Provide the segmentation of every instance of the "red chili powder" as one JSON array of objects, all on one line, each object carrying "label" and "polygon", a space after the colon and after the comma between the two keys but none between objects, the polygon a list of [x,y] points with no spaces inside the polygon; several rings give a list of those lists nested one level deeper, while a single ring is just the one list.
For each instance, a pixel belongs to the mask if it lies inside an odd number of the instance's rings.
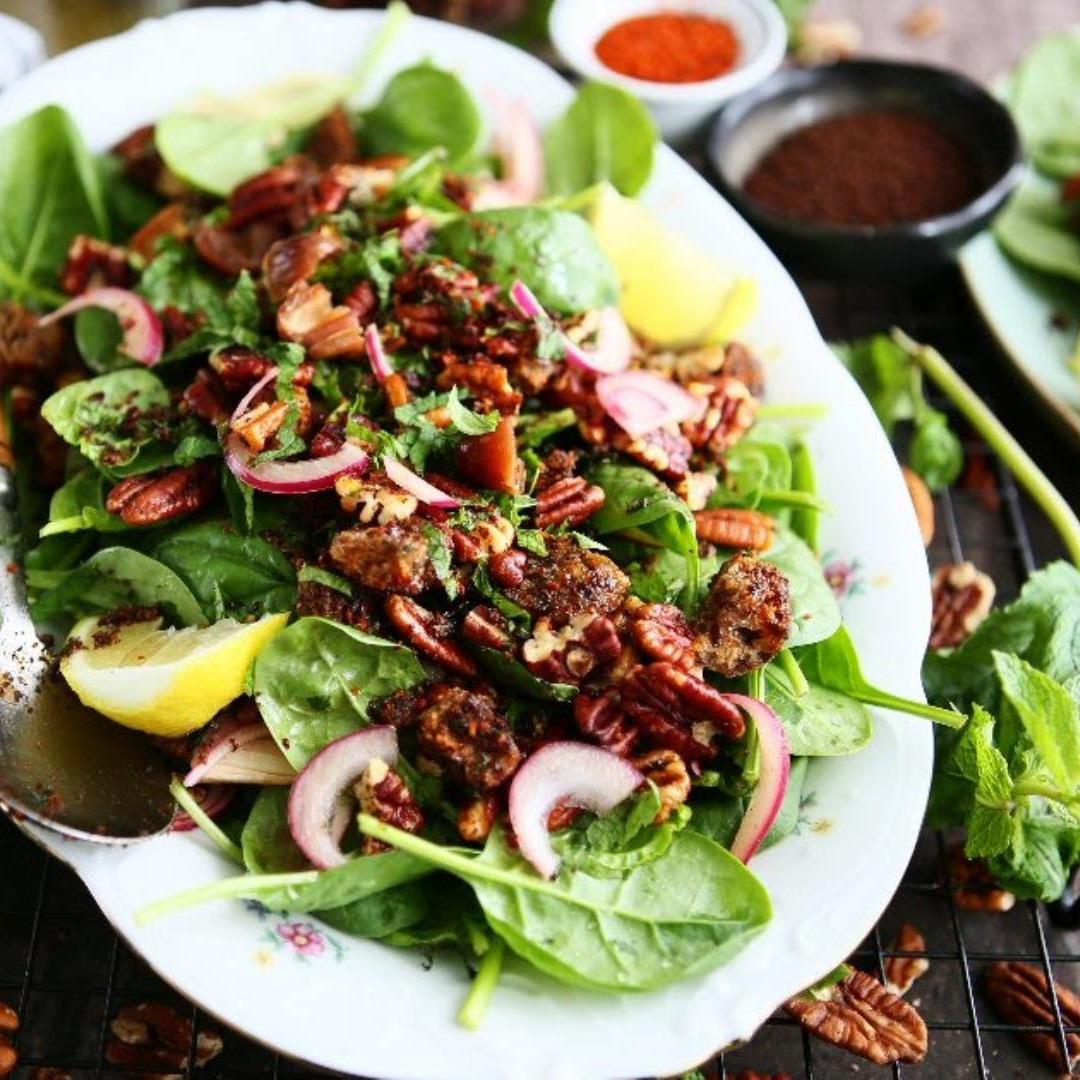
[{"label": "red chili powder", "polygon": [[928,116],[906,110],[861,110],[824,119],[792,132],[762,158],[743,185],[747,195],[777,215],[807,222],[843,225],[887,226],[931,218],[959,209],[979,193],[978,167],[968,147]]},{"label": "red chili powder", "polygon": [[699,15],[668,13],[659,13],[623,20],[608,29],[595,46],[596,55],[609,68],[623,75],[660,83],[687,83],[707,80],[728,72],[738,60],[740,48],[736,33],[728,22]]}]

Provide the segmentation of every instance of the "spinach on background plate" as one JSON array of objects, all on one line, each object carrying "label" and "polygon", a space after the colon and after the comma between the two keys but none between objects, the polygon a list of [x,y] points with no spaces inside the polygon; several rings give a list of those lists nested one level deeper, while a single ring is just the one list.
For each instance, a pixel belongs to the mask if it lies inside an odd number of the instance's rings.
[{"label": "spinach on background plate", "polygon": [[619,286],[615,271],[601,250],[591,227],[579,216],[569,211],[528,206],[498,209],[463,215],[440,229],[435,236],[435,251],[477,271],[481,276],[508,288],[517,279],[525,280],[541,304],[553,314],[570,315],[617,303]]},{"label": "spinach on background plate", "polygon": [[652,172],[658,138],[656,128],[648,109],[637,97],[617,87],[601,83],[589,83],[582,87],[570,107],[546,132],[544,142],[546,189],[551,195],[569,195],[607,180],[625,196],[635,196],[646,184]]},{"label": "spinach on background plate", "polygon": [[190,588],[211,621],[232,617],[290,611],[296,602],[296,573],[290,560],[270,543],[258,536],[237,534],[227,522],[213,521],[180,527],[156,544],[152,552],[153,556],[176,573]]},{"label": "spinach on background plate", "polygon": [[116,515],[110,513],[104,508],[109,485],[101,473],[91,467],[86,467],[75,473],[52,495],[49,506],[49,521],[41,528],[40,535],[45,537],[86,530],[95,530],[101,532],[113,532],[124,531],[130,528]]},{"label": "spinach on background plate", "polygon": [[460,165],[479,153],[484,124],[471,94],[456,76],[426,61],[398,72],[389,82],[378,102],[361,119],[361,136],[366,154],[402,154],[414,158],[435,147],[445,147],[450,165]]},{"label": "spinach on background plate", "polygon": [[319,617],[303,617],[275,636],[256,659],[252,681],[254,697],[264,720],[289,762],[299,770],[324,745],[366,725],[370,702],[424,681],[425,673],[414,653],[408,648]]},{"label": "spinach on background plate", "polygon": [[72,239],[80,232],[106,238],[109,234],[109,222],[100,179],[93,160],[69,114],[57,105],[49,105],[0,130],[0,298],[13,298],[54,307],[68,299],[55,288]]},{"label": "spinach on background plate", "polygon": [[[430,865],[396,850],[380,854],[353,858],[341,866],[321,872],[313,883],[252,891],[263,904],[296,912],[311,912],[339,930],[364,937],[382,937],[414,925],[428,914],[429,898],[418,882],[432,873]],[[296,845],[289,830],[287,810],[289,788],[269,787],[260,791],[241,833],[241,844],[246,868],[254,875],[286,873],[310,869],[310,865]]]},{"label": "spinach on background plate", "polygon": [[170,403],[168,391],[157,377],[144,368],[131,368],[72,383],[51,395],[42,406],[41,415],[66,442],[79,449],[86,458],[105,473],[117,477],[151,471],[169,463],[172,457],[171,448],[160,441],[161,428],[168,418]]},{"label": "spinach on background plate", "polygon": [[171,569],[154,559],[131,548],[111,547],[98,551],[79,567],[70,571],[28,570],[27,583],[31,591],[30,610],[35,623],[52,624],[90,614],[100,614],[130,605],[160,608],[168,618],[183,626],[202,625],[207,621],[202,608],[187,586]]},{"label": "spinach on background plate", "polygon": [[686,829],[679,831],[664,856],[614,877],[594,877],[579,870],[564,869],[554,881],[545,881],[508,843],[502,827],[495,827],[480,857],[459,854],[361,815],[360,829],[467,881],[475,892],[489,924],[514,952],[550,976],[572,985],[602,990],[651,990],[716,967],[740,951],[772,918],[767,891],[745,866],[713,841]]}]

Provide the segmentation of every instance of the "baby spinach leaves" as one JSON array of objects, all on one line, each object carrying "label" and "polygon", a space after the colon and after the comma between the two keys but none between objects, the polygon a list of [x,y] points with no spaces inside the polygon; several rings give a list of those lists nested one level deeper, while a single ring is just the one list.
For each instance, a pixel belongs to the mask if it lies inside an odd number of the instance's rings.
[{"label": "baby spinach leaves", "polygon": [[579,216],[568,211],[535,207],[512,207],[463,215],[437,231],[435,250],[508,288],[517,278],[525,281],[548,311],[557,314],[574,314],[616,303],[620,289],[615,271],[599,246],[592,228]]},{"label": "baby spinach leaves", "polygon": [[478,661],[496,685],[507,692],[536,701],[559,702],[571,702],[578,692],[578,688],[571,684],[553,683],[537,677],[522,664],[498,650],[476,645],[473,650]]},{"label": "baby spinach leaves", "polygon": [[73,475],[52,495],[49,506],[49,520],[39,533],[43,537],[87,530],[96,530],[102,532],[124,531],[128,528],[117,515],[111,514],[105,509],[105,498],[108,485],[101,473],[88,466]]},{"label": "baby spinach leaves", "polygon": [[366,725],[371,702],[424,681],[425,673],[414,653],[403,646],[319,617],[303,617],[274,637],[256,660],[253,676],[254,696],[263,718],[290,763],[299,770],[313,754],[333,740]]},{"label": "baby spinach leaves", "polygon": [[781,569],[789,580],[794,626],[788,646],[808,645],[831,637],[841,626],[841,614],[833,592],[822,572],[820,563],[805,542],[786,526],[778,524],[772,546],[762,554],[762,558]]},{"label": "baby spinach leaves", "polygon": [[617,87],[601,83],[589,83],[582,87],[568,109],[547,131],[544,141],[547,191],[553,195],[570,195],[598,183],[609,182],[625,196],[635,196],[646,184],[652,172],[658,138],[656,128],[648,109],[637,97]]},{"label": "baby spinach leaves", "polygon": [[98,172],[69,114],[59,106],[48,105],[0,131],[0,296],[53,306],[67,299],[55,289],[71,240],[79,233],[108,237],[109,223]]},{"label": "baby spinach leaves", "polygon": [[839,756],[854,753],[868,744],[873,734],[873,721],[868,708],[847,694],[812,684],[801,694],[795,694],[787,680],[770,666],[767,671],[766,700],[783,722],[792,754],[796,756]]}]

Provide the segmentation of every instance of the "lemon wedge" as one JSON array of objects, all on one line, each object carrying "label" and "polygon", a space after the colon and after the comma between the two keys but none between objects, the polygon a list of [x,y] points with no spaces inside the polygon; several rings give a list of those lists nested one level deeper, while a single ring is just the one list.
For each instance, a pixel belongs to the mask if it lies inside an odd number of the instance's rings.
[{"label": "lemon wedge", "polygon": [[754,279],[739,276],[683,237],[669,230],[650,210],[636,200],[625,198],[609,185],[604,187],[591,206],[590,219],[600,246],[614,266],[623,286],[621,310],[631,329],[657,345],[672,348],[725,343],[738,333],[755,314],[757,306],[757,285]]},{"label": "lemon wedge", "polygon": [[79,621],[70,636],[81,645],[69,650],[60,665],[62,674],[81,701],[119,724],[152,734],[169,737],[182,736],[205,725],[220,709],[244,692],[247,675],[255,656],[288,621],[288,614],[273,614],[244,625],[229,618],[201,628],[163,629],[159,618],[114,628],[102,628],[96,616]]}]

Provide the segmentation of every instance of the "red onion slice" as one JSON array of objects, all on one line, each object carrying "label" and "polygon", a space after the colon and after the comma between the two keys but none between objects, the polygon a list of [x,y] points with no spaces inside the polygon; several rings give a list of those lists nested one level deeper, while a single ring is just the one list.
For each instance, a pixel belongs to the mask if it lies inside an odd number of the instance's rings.
[{"label": "red onion slice", "polygon": [[273,366],[250,388],[237,405],[230,419],[230,423],[235,423],[246,414],[259,393],[269,384],[275,380],[278,374],[278,368]]},{"label": "red onion slice", "polygon": [[347,860],[340,847],[341,838],[351,817],[350,790],[372,761],[379,760],[392,767],[399,757],[396,731],[388,725],[378,725],[344,736],[329,744],[310,760],[293,783],[288,802],[288,819],[291,835],[304,854],[317,869],[325,869],[344,864]]},{"label": "red onion slice", "polygon": [[221,738],[203,756],[197,749],[192,769],[184,779],[184,785],[190,788],[193,784],[210,782],[236,784],[254,784],[274,786],[288,785],[295,779],[296,773],[264,725],[260,723],[245,726]]},{"label": "red onion slice", "polygon": [[596,384],[597,395],[601,404],[610,417],[632,437],[640,437],[662,426],[698,417],[706,403],[667,378],[649,371],[635,370],[601,377]]},{"label": "red onion slice", "polygon": [[246,723],[240,721],[227,720],[213,723],[196,747],[192,757],[191,768],[183,781],[185,787],[191,787],[204,781],[209,771],[224,758],[249,744],[269,736],[269,732],[262,720]]},{"label": "red onion slice", "polygon": [[[622,373],[630,363],[633,350],[633,338],[617,307],[605,307],[598,312],[599,323],[596,335],[596,349],[586,350],[574,342],[563,332],[559,331],[564,344],[568,363],[596,374],[604,375]],[[534,321],[542,332],[556,325],[531,291],[521,280],[513,282],[510,291],[511,299],[522,315]]]},{"label": "red onion slice", "polygon": [[547,821],[553,809],[560,806],[582,807],[600,815],[606,814],[632,794],[644,779],[641,773],[626,760],[602,748],[581,743],[564,741],[547,744],[527,759],[512,781],[509,792],[509,817],[521,853],[544,878],[553,878],[558,872],[560,860],[552,845]]},{"label": "red onion slice", "polygon": [[115,287],[102,287],[87,291],[39,320],[39,325],[46,326],[86,308],[103,308],[113,313],[119,319],[123,333],[121,348],[123,355],[150,367],[160,359],[164,348],[164,334],[160,319],[149,303],[135,292]]},{"label": "red onion slice", "polygon": [[726,694],[727,698],[749,715],[754,722],[759,740],[760,776],[742,821],[731,846],[731,853],[746,864],[760,848],[780,812],[788,786],[790,771],[790,753],[786,732],[781,721],[772,709],[757,699],[737,694]]},{"label": "red onion slice", "polygon": [[489,94],[497,119],[494,147],[502,165],[502,179],[490,181],[481,186],[474,199],[473,208],[479,210],[529,204],[538,200],[542,192],[545,172],[542,139],[527,104],[520,100],[509,102],[500,94],[494,91]]},{"label": "red onion slice", "polygon": [[326,457],[286,462],[272,460],[253,466],[251,462],[254,456],[241,438],[234,433],[229,436],[226,446],[225,460],[228,467],[239,480],[257,490],[272,494],[297,495],[330,489],[341,475],[362,475],[370,463],[369,455],[357,446],[347,442],[335,453]]},{"label": "red onion slice", "polygon": [[459,500],[426,481],[394,458],[386,457],[383,462],[384,471],[393,482],[425,504],[441,509],[450,510],[459,508],[461,504]]},{"label": "red onion slice", "polygon": [[[214,784],[194,788],[191,793],[202,810],[209,818],[214,819],[226,810],[232,801],[235,789],[223,784]],[[192,817],[183,809],[177,809],[170,826],[171,832],[186,832],[195,830],[198,826]]]},{"label": "red onion slice", "polygon": [[374,374],[379,383],[383,384],[394,371],[393,367],[385,351],[378,328],[373,324],[369,324],[365,331],[365,341],[368,360]]}]

